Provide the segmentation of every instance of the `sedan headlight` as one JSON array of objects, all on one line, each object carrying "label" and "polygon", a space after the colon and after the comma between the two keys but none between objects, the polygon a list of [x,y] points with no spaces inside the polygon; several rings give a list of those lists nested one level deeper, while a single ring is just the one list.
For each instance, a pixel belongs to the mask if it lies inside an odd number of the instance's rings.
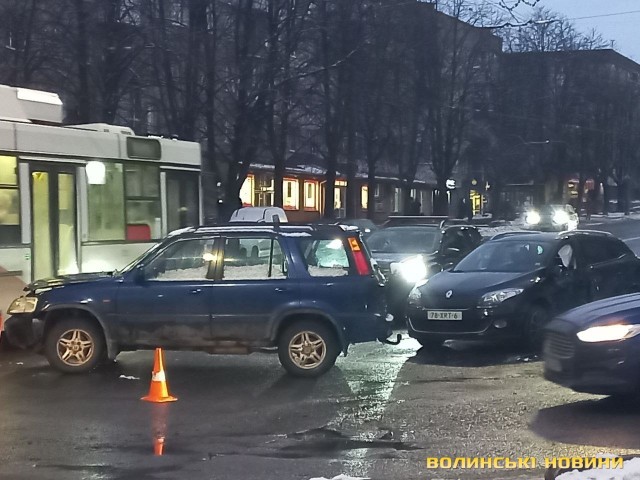
[{"label": "sedan headlight", "polygon": [[19,297],[14,300],[9,307],[8,313],[13,315],[14,314],[31,313],[35,311],[37,304],[37,297]]},{"label": "sedan headlight", "polygon": [[557,210],[556,212],[555,210],[553,217],[553,221],[554,223],[559,225],[568,224],[570,218],[567,212],[561,210]]},{"label": "sedan headlight", "polygon": [[500,304],[506,300],[516,296],[522,293],[524,289],[518,288],[508,288],[510,289],[505,289],[491,292],[484,294],[480,302],[479,306],[483,308],[494,307]]},{"label": "sedan headlight", "polygon": [[525,222],[530,225],[536,225],[540,223],[541,219],[540,214],[536,211],[528,211],[525,217]]},{"label": "sedan headlight", "polygon": [[416,256],[395,264],[393,270],[401,275],[404,280],[410,283],[415,283],[427,277],[428,270],[422,255]]},{"label": "sedan headlight", "polygon": [[614,324],[616,325],[597,326],[591,327],[577,333],[578,338],[584,342],[590,343],[612,341],[622,340],[628,338],[633,337],[640,334],[640,325],[634,325]]},{"label": "sedan headlight", "polygon": [[410,292],[408,296],[408,303],[411,305],[415,305],[420,306],[421,304],[422,294],[420,288],[429,282],[425,279],[418,282],[415,286]]}]

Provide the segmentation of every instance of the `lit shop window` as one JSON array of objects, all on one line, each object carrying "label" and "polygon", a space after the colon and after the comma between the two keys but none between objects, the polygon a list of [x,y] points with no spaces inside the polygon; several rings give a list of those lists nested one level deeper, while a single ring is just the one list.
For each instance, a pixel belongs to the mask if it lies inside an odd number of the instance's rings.
[{"label": "lit shop window", "polygon": [[318,182],[314,181],[304,181],[304,208],[311,210],[318,210],[318,198],[317,194],[318,190]]},{"label": "lit shop window", "polygon": [[334,193],[334,209],[341,209],[343,201],[343,192],[347,185],[347,182],[343,180],[336,180],[334,186],[335,184]]},{"label": "lit shop window", "polygon": [[361,187],[361,208],[365,210],[368,208],[368,185],[367,187],[366,185]]},{"label": "lit shop window", "polygon": [[395,212],[400,212],[402,208],[401,201],[401,189],[397,187],[394,187],[393,191],[392,204],[392,211]]},{"label": "lit shop window", "polygon": [[297,179],[284,179],[283,184],[283,204],[284,208],[289,209],[299,209],[299,183]]},{"label": "lit shop window", "polygon": [[243,206],[253,206],[254,182],[254,175],[248,175],[243,183],[239,193],[240,198],[242,202]]}]

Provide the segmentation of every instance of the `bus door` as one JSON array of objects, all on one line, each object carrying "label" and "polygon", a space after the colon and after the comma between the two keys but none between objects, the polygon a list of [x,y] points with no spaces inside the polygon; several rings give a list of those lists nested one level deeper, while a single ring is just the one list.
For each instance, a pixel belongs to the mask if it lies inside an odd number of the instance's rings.
[{"label": "bus door", "polygon": [[60,275],[78,273],[77,216],[75,166],[40,164],[31,163],[30,167],[31,173],[31,196],[33,237],[32,244],[32,264],[33,280]]}]

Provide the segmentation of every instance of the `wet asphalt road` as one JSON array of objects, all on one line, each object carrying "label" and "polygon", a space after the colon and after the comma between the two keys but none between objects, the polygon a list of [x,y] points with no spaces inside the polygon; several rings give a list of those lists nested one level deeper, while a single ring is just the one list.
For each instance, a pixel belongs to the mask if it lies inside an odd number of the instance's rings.
[{"label": "wet asphalt road", "polygon": [[[577,394],[542,380],[542,364],[536,356],[494,345],[459,343],[438,351],[421,351],[418,344],[408,338],[398,346],[367,344],[355,346],[326,376],[316,380],[292,379],[284,374],[275,355],[263,354],[235,357],[188,353],[166,352],[166,367],[171,393],[180,398],[175,404],[149,404],[138,399],[147,393],[153,360],[152,351],[120,354],[117,363],[85,376],[66,376],[51,370],[41,357],[17,352],[0,352],[0,479],[132,479],[300,480],[344,474],[380,479],[543,479],[543,469],[514,471],[467,470],[427,471],[424,458],[440,456],[536,456],[588,456],[603,452],[622,453],[640,452],[640,407],[597,396]],[[626,238],[637,253],[640,247],[640,221],[618,221],[595,226]],[[164,456],[154,456],[154,437],[165,436]]]}]

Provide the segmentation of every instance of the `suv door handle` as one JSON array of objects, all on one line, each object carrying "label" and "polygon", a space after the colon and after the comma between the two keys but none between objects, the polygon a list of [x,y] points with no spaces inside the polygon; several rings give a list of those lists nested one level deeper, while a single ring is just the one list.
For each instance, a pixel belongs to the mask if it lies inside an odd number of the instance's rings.
[{"label": "suv door handle", "polygon": [[200,294],[202,291],[202,289],[198,288],[196,289],[192,289],[190,292],[190,294]]}]

